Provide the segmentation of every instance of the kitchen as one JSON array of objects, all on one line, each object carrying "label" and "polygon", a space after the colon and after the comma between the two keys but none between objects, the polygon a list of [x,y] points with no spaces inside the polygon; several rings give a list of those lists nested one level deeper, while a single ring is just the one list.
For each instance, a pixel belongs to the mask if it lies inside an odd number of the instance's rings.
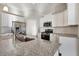
[{"label": "kitchen", "polygon": [[[29,3],[31,4],[8,4],[7,5],[10,9],[9,13],[8,11],[4,11],[2,10],[0,14],[1,15],[0,18],[1,16],[0,22],[1,20],[0,24],[1,32],[0,30],[1,35],[0,36],[3,38],[2,40],[0,37],[1,42],[2,42],[6,43],[5,42],[11,43],[7,45],[7,43],[5,45],[2,43],[1,44],[2,47],[10,47],[6,49],[12,48],[10,49],[12,50],[7,50],[4,48],[3,48],[4,50],[1,49],[2,53],[1,55],[15,55],[28,56],[30,55],[35,56],[39,55],[37,56],[54,56],[55,52],[57,53],[56,56],[60,56],[59,55],[60,52],[61,56],[68,55],[68,56],[71,55],[71,56],[75,55],[75,56],[79,55],[79,53],[78,48],[79,50],[78,43],[79,42],[78,39],[79,34],[78,36],[79,29],[78,22],[79,17],[78,19],[78,10],[79,4],[73,4],[75,3],[71,4],[62,3],[54,4],[53,3],[47,4],[33,4]],[[21,31],[20,29],[21,25],[18,29],[18,26],[17,28],[14,25],[14,32],[11,34],[7,34],[4,36],[4,32],[12,33],[11,32],[12,30],[11,29],[12,25],[9,25],[12,24],[12,21],[23,24],[25,23],[26,25],[21,27],[25,28],[27,30],[23,32],[27,34],[23,34],[22,32],[19,32],[18,33],[22,35],[18,35],[19,37],[24,39],[25,40],[26,38],[26,42],[22,42],[17,39],[15,39],[16,37],[16,29]],[[1,26],[9,26],[10,28],[9,32],[2,29]],[[23,13],[20,9],[20,5],[24,8],[24,7],[29,6],[29,8],[28,9],[23,9],[24,13],[23,15]],[[7,40],[5,39],[8,38],[8,35],[10,40],[7,41]],[[27,39],[32,39],[34,40],[27,41]],[[5,20],[10,20],[10,23],[9,23]],[[8,52],[10,51],[14,51],[14,53]],[[5,6],[6,4],[2,4],[2,6]],[[29,13],[25,13],[26,11]],[[6,35],[6,38],[4,38],[2,37],[5,37]],[[47,8],[47,10],[44,9]],[[69,52],[66,51],[68,50]],[[8,13],[8,17],[7,15]],[[23,16],[24,14],[24,18]],[[3,32],[3,36],[2,34]],[[5,49],[5,53],[4,51]],[[70,51],[70,55],[69,53]],[[15,7],[12,7],[13,6]],[[30,11],[31,10],[33,11]],[[5,21],[7,22],[4,22]],[[44,36],[46,37],[43,37]],[[72,48],[69,48],[70,47]]]}]

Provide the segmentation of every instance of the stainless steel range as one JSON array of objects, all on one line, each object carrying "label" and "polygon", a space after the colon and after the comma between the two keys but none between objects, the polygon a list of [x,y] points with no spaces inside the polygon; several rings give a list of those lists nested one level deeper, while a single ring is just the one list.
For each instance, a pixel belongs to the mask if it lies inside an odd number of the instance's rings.
[{"label": "stainless steel range", "polygon": [[46,29],[45,32],[41,32],[41,39],[48,40],[49,42],[50,38],[50,33],[53,33],[53,29]]}]

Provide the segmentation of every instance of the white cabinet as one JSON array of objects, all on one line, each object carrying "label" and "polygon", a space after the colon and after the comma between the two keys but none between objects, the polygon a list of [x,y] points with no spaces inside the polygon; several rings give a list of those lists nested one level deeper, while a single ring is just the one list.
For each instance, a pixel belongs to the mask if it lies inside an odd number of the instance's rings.
[{"label": "white cabinet", "polygon": [[52,16],[53,27],[57,26],[56,14],[52,15],[53,17]]},{"label": "white cabinet", "polygon": [[63,26],[64,24],[63,25],[64,18],[64,14],[65,13],[61,12],[57,14],[57,26]]},{"label": "white cabinet", "polygon": [[61,13],[54,14],[53,17],[53,25],[56,26],[63,26],[64,25],[63,20],[64,22],[64,12],[59,12]]},{"label": "white cabinet", "polygon": [[54,14],[53,19],[54,21],[53,22],[54,26],[62,26],[75,25],[79,24],[79,4],[78,3],[74,4],[76,3],[70,3],[68,4],[67,5],[67,9],[63,11],[56,14]]},{"label": "white cabinet", "polygon": [[78,8],[78,4],[72,3],[71,3],[67,4],[68,9],[67,7],[68,11],[68,25],[76,25],[77,23],[77,21],[79,18],[78,19],[77,16],[79,17],[78,14],[79,9]]},{"label": "white cabinet", "polygon": [[76,8],[75,4],[68,4],[68,25],[72,25],[76,24],[76,17],[75,19],[76,15],[75,13],[77,13],[75,11],[77,10],[75,10]]},{"label": "white cabinet", "polygon": [[64,19],[63,20],[64,26],[67,26],[68,24],[68,11],[66,9],[64,12]]},{"label": "white cabinet", "polygon": [[77,39],[76,38],[66,37],[60,37],[60,41],[61,45],[59,49],[60,49],[60,54],[61,52],[62,56],[77,56]]}]

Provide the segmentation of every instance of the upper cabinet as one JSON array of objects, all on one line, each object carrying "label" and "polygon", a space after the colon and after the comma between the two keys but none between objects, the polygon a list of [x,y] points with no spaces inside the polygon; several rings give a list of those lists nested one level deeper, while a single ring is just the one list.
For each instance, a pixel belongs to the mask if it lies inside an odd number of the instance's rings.
[{"label": "upper cabinet", "polygon": [[54,14],[53,17],[53,25],[54,27],[59,26],[63,26],[64,24],[64,12],[59,12],[61,13]]},{"label": "upper cabinet", "polygon": [[79,4],[78,3],[74,4],[76,3],[71,3],[67,4],[66,8],[67,7],[64,11],[57,13],[53,15],[53,25],[54,27],[59,26],[65,26],[74,25],[78,25],[79,23]]},{"label": "upper cabinet", "polygon": [[64,13],[63,17],[64,15],[63,20],[63,26],[67,26],[68,24],[68,13],[67,9],[62,13]]},{"label": "upper cabinet", "polygon": [[77,23],[78,17],[77,19],[78,13],[78,5],[73,3],[71,3],[67,4],[68,9],[67,7],[68,13],[68,25],[77,25]]}]

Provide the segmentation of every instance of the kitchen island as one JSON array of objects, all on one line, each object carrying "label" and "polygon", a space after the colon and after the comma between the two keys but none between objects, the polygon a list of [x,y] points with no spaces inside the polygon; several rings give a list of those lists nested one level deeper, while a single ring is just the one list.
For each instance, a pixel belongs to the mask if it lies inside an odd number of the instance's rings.
[{"label": "kitchen island", "polygon": [[44,40],[37,37],[31,36],[27,36],[29,37],[36,38],[34,40],[25,42],[22,42],[18,40],[15,40],[15,44],[13,41],[14,41],[13,35],[6,35],[8,36],[4,35],[6,36],[0,36],[0,56],[54,56],[55,52],[57,51],[59,46],[58,37],[54,35],[52,35],[52,39],[51,37],[50,41]]},{"label": "kitchen island", "polygon": [[[19,47],[16,49],[21,48],[19,50],[23,51],[23,55],[25,56],[54,56],[54,55],[57,50],[59,46],[59,41],[57,36],[56,35],[52,35],[52,39],[51,37],[50,41],[41,39],[36,37],[35,38],[35,40],[30,41],[26,42],[22,42],[17,40],[16,43],[16,47]],[[29,36],[33,38],[34,36]],[[18,54],[22,55],[21,53]]]}]

